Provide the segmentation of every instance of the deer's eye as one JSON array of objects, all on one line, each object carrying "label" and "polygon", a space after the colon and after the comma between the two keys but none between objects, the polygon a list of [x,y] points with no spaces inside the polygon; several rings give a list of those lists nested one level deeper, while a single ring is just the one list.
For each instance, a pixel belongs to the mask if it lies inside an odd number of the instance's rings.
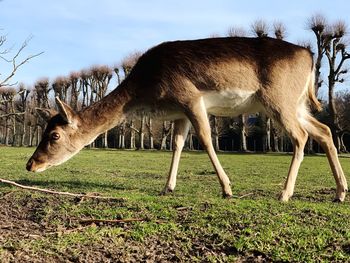
[{"label": "deer's eye", "polygon": [[60,136],[58,133],[54,132],[55,133],[52,133],[51,137],[53,140],[57,140],[61,137]]}]

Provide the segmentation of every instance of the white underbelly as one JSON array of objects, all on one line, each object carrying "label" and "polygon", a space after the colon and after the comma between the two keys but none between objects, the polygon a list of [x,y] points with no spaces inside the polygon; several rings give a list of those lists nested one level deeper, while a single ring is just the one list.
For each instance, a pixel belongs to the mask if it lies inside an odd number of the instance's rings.
[{"label": "white underbelly", "polygon": [[204,93],[203,98],[206,109],[208,113],[217,116],[223,116],[232,117],[237,116],[243,113],[253,113],[258,112],[262,110],[262,105],[256,100],[254,91],[230,90],[224,90],[226,91],[214,92],[208,92]]},{"label": "white underbelly", "polygon": [[[257,100],[255,96],[255,92],[251,91],[231,90],[219,91],[221,92],[216,91],[204,92],[202,96],[202,101],[207,112],[209,114],[222,117],[234,117],[244,113],[254,113],[259,112],[263,110],[261,103]],[[149,107],[139,107],[139,109],[135,111],[137,115],[145,114],[157,119],[164,120],[173,120],[187,118],[185,114],[183,109],[179,108],[162,108],[152,109]]]}]

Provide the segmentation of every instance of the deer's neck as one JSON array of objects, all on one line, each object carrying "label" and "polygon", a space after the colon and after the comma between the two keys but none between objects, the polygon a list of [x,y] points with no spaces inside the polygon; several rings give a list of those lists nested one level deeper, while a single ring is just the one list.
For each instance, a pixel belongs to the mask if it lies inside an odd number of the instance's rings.
[{"label": "deer's neck", "polygon": [[80,116],[83,124],[81,128],[83,135],[86,140],[87,144],[94,140],[98,135],[114,127],[123,121],[125,117],[126,113],[126,105],[131,101],[131,97],[125,85],[122,84],[119,86],[109,94],[99,101],[86,108],[80,112]]}]

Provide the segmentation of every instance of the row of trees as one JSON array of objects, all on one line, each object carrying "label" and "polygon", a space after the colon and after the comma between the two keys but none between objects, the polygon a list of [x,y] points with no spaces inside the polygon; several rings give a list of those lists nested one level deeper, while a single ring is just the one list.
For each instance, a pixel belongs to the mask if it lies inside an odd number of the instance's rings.
[{"label": "row of trees", "polygon": [[[31,56],[19,63],[15,63],[19,53],[23,50],[27,43],[26,43],[11,60],[5,60],[14,64],[13,71],[2,82],[0,79],[0,143],[8,145],[30,146],[35,145],[40,141],[42,132],[46,124],[36,112],[36,108],[54,108],[53,97],[57,96],[78,111],[103,98],[109,90],[109,87],[119,83],[128,75],[141,53],[134,53],[124,59],[119,65],[114,67],[102,66],[94,66],[89,69],[71,73],[69,76],[59,77],[52,81],[46,78],[40,79],[31,88],[23,84],[15,85],[8,83],[19,67],[38,54]],[[347,30],[345,23],[340,21],[330,25],[322,15],[315,15],[309,19],[308,24],[316,39],[315,57],[316,67],[316,76],[315,87],[316,91],[326,82],[328,89],[328,103],[324,102],[324,111],[318,114],[318,118],[330,126],[337,148],[341,151],[346,151],[346,139],[350,134],[350,114],[348,108],[350,101],[350,93],[346,91],[336,94],[335,89],[337,82],[344,82],[344,77],[349,71],[344,67],[346,60],[350,58],[344,40]],[[214,146],[218,150],[287,151],[291,149],[291,145],[289,141],[269,117],[259,114],[253,115],[242,115],[237,118],[221,118],[210,116]],[[141,148],[139,149],[149,148],[171,149],[173,126],[172,122],[166,122],[155,120],[145,114],[139,116],[132,116],[117,127],[107,132],[92,143],[91,147]],[[258,37],[268,37],[270,29],[264,21],[259,20],[254,23],[251,28],[254,35]],[[286,29],[282,23],[274,23],[272,32],[274,38],[285,39]],[[191,129],[187,141],[187,149],[200,149],[194,130]],[[232,28],[228,32],[228,36],[245,36],[249,35],[244,29]],[[319,147],[310,140],[308,150],[310,152],[318,151]],[[328,69],[328,80],[324,81],[321,74]],[[326,61],[326,67],[321,63]]]}]

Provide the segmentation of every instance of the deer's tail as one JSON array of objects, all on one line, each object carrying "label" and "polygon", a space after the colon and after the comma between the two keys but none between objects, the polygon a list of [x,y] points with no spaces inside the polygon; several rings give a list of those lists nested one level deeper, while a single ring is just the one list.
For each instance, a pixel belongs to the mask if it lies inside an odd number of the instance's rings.
[{"label": "deer's tail", "polygon": [[310,74],[311,74],[309,79],[308,90],[308,95],[309,101],[311,105],[311,107],[319,112],[322,110],[322,105],[318,100],[316,96],[315,89],[315,68],[313,65],[313,68]]}]

